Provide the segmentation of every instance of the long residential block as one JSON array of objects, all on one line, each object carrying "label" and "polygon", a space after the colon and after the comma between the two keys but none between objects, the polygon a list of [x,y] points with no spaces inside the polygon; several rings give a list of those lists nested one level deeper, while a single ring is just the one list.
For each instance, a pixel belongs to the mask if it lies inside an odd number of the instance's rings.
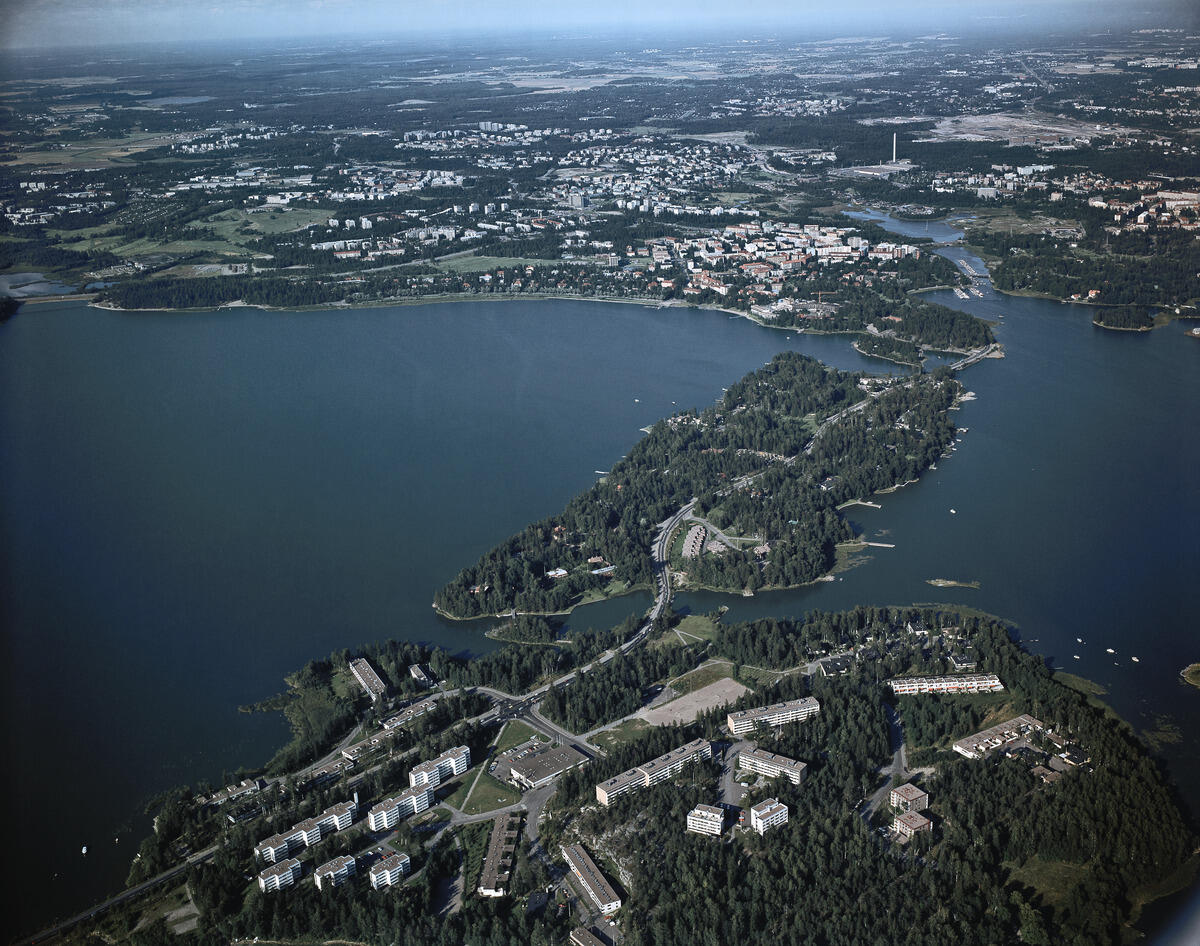
[{"label": "long residential block", "polygon": [[357,813],[357,804],[353,801],[347,801],[332,806],[319,815],[300,822],[290,828],[261,842],[255,849],[255,854],[268,863],[278,862],[294,850],[314,845],[330,834],[350,827]]},{"label": "long residential block", "polygon": [[437,703],[435,699],[429,698],[410,705],[397,714],[382,722],[382,727],[386,730],[391,730],[407,726],[416,719],[436,708]]},{"label": "long residential block", "polygon": [[368,874],[370,883],[373,889],[399,884],[410,871],[411,861],[408,855],[403,853],[393,854],[371,866]]},{"label": "long residential block", "polygon": [[819,713],[820,709],[819,701],[812,696],[757,708],[734,712],[727,714],[727,725],[730,732],[735,735],[743,735],[753,731],[760,723],[769,727],[779,726],[787,723],[805,720]]},{"label": "long residential block", "polygon": [[890,679],[889,683],[895,695],[978,693],[1003,691],[1005,688],[996,674],[965,674],[931,677],[906,677]]},{"label": "long residential block", "polygon": [[391,830],[402,819],[424,811],[431,807],[435,799],[435,795],[432,786],[410,787],[394,797],[385,800],[372,807],[368,813],[368,825],[371,831]]},{"label": "long residential block", "polygon": [[970,759],[981,759],[997,749],[1032,733],[1044,731],[1047,727],[1039,720],[1025,713],[1015,718],[996,725],[955,742],[952,747],[958,753]]},{"label": "long residential block", "polygon": [[596,788],[596,799],[604,806],[609,806],[616,797],[657,784],[678,773],[687,765],[712,757],[712,745],[706,739],[698,739],[668,753],[598,784]]},{"label": "long residential block", "polygon": [[386,694],[387,687],[374,669],[364,657],[350,661],[350,668],[353,674],[373,702]]},{"label": "long residential block", "polygon": [[258,881],[261,891],[269,892],[293,885],[299,877],[301,872],[301,863],[296,859],[292,858],[277,863],[261,872],[258,877]]},{"label": "long residential block", "polygon": [[608,946],[589,929],[581,927],[572,931],[569,938],[570,943],[574,946]]},{"label": "long residential block", "polygon": [[496,819],[491,832],[477,891],[483,897],[502,897],[506,895],[513,861],[516,855],[520,834],[521,814],[511,813]]},{"label": "long residential block", "polygon": [[410,787],[429,786],[434,787],[455,776],[466,772],[470,765],[471,757],[469,747],[459,746],[446,752],[434,759],[420,764],[412,769],[409,774]]},{"label": "long residential block", "polygon": [[317,888],[321,890],[339,886],[356,874],[357,864],[355,858],[349,855],[344,855],[333,859],[319,866],[314,873],[314,881]]},{"label": "long residential block", "polygon": [[621,900],[607,880],[603,876],[586,850],[579,843],[562,847],[562,853],[568,865],[588,895],[603,914],[611,914],[620,908]]},{"label": "long residential block", "polygon": [[759,749],[745,749],[739,753],[739,768],[751,771],[771,778],[784,776],[795,785],[799,785],[804,778],[807,766],[805,763]]}]

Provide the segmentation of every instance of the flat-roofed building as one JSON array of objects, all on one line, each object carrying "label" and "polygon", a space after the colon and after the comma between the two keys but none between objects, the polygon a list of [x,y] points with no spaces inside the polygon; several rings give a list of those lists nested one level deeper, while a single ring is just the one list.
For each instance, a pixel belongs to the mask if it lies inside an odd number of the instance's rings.
[{"label": "flat-roofed building", "polygon": [[319,866],[314,873],[314,881],[317,888],[323,891],[327,887],[334,887],[339,886],[356,874],[357,864],[355,858],[349,855],[344,855],[335,858]]},{"label": "flat-roofed building", "polygon": [[724,811],[714,806],[700,804],[688,813],[686,821],[686,831],[716,836],[720,836],[723,830],[724,822]]},{"label": "flat-roofed building", "polygon": [[394,853],[373,865],[370,869],[368,874],[371,887],[375,889],[400,883],[409,874],[411,867],[410,857],[404,853]]},{"label": "flat-roofed building", "polygon": [[760,724],[772,727],[792,722],[805,720],[820,712],[820,702],[813,696],[727,714],[727,726],[733,735],[743,735],[752,731]]},{"label": "flat-roofed building", "polygon": [[980,759],[1001,747],[1036,732],[1045,731],[1046,727],[1040,720],[1025,713],[1014,718],[964,738],[955,742],[952,747],[958,753],[970,759]]},{"label": "flat-roofed building", "polygon": [[774,798],[770,798],[750,808],[750,820],[752,829],[762,836],[768,831],[787,823],[789,816],[789,808]]},{"label": "flat-roofed building", "polygon": [[603,914],[611,914],[620,908],[621,900],[582,845],[573,844],[561,847],[562,853],[568,865],[584,890]]},{"label": "flat-roofed building", "polygon": [[291,847],[290,834],[281,833],[268,838],[260,843],[254,850],[255,855],[268,863],[280,862],[287,857]]},{"label": "flat-roofed building", "polygon": [[596,785],[596,798],[602,805],[607,806],[619,796],[632,792],[644,787],[644,778],[638,770],[634,769],[620,774]]},{"label": "flat-roofed building", "polygon": [[519,843],[521,818],[520,813],[510,813],[496,819],[491,832],[477,891],[483,897],[502,897],[506,895],[512,867]]},{"label": "flat-roofed building", "polygon": [[739,754],[739,768],[751,771],[772,778],[782,776],[786,777],[795,785],[799,785],[803,780],[807,767],[805,763],[759,749],[753,748],[742,750]]},{"label": "flat-roofed building", "polygon": [[260,843],[255,849],[255,855],[269,863],[278,862],[293,850],[318,844],[328,834],[348,828],[352,824],[357,812],[357,804],[353,801],[347,801],[332,806],[321,814],[298,823],[286,831],[273,836]]},{"label": "flat-roofed building", "polygon": [[437,701],[432,698],[428,698],[412,704],[393,716],[382,722],[382,727],[386,730],[392,730],[407,726],[416,719],[436,708]]},{"label": "flat-roofed building", "polygon": [[588,758],[571,746],[564,746],[542,749],[531,753],[523,759],[511,762],[509,779],[517,786],[525,790],[532,790],[548,784],[562,772],[586,762]]},{"label": "flat-roofed building", "polygon": [[434,759],[420,764],[412,769],[409,774],[410,787],[430,786],[435,787],[452,777],[465,773],[470,766],[470,751],[468,746],[459,746],[446,752]]},{"label": "flat-roofed building", "polygon": [[697,739],[672,751],[596,785],[596,797],[601,804],[607,806],[618,796],[657,784],[678,773],[686,766],[712,757],[712,745],[706,739]]},{"label": "flat-roofed building", "polygon": [[889,680],[889,684],[895,695],[945,694],[999,692],[1005,689],[997,675],[992,672],[987,674],[962,674],[932,677],[902,677]]},{"label": "flat-roofed building", "polygon": [[896,816],[892,827],[900,836],[911,839],[915,834],[932,831],[932,822],[928,817],[916,811],[908,811]]},{"label": "flat-roofed building", "polygon": [[589,929],[581,927],[573,930],[569,937],[570,943],[574,946],[608,946]]},{"label": "flat-roofed building", "polygon": [[301,872],[301,864],[297,859],[291,858],[275,864],[261,872],[258,877],[259,888],[264,892],[269,892],[293,885],[299,877]]},{"label": "flat-roofed building", "polygon": [[435,685],[436,681],[431,672],[424,664],[414,664],[409,667],[411,677],[420,684],[424,686],[431,687]]},{"label": "flat-roofed building", "polygon": [[402,819],[424,811],[431,807],[435,799],[434,790],[428,786],[408,788],[396,796],[382,801],[371,808],[368,813],[368,825],[371,831],[391,830]]},{"label": "flat-roofed building", "polygon": [[901,811],[920,811],[926,809],[929,803],[929,797],[927,793],[910,782],[892,789],[889,795],[889,805]]},{"label": "flat-roofed building", "polygon": [[371,700],[375,701],[386,694],[387,687],[374,669],[364,657],[350,661],[350,669],[357,680],[367,693]]}]

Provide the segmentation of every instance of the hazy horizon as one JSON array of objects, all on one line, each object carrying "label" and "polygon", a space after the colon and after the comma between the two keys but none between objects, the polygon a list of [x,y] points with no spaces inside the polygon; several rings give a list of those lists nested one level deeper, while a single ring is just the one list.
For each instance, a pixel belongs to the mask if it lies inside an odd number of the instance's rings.
[{"label": "hazy horizon", "polygon": [[1200,12],[1191,0],[1147,0],[1134,4],[1119,0],[957,0],[915,0],[903,6],[874,0],[848,0],[835,6],[814,0],[754,0],[733,6],[719,0],[664,0],[652,7],[626,2],[601,6],[555,3],[544,0],[428,0],[422,3],[379,0],[216,0],[205,5],[182,5],[171,0],[0,0],[0,12],[6,25],[2,46],[8,50],[66,47],[96,47],[126,44],[322,38],[396,39],[498,33],[513,35],[559,31],[650,37],[735,29],[737,37],[776,32],[826,38],[840,33],[871,36],[947,32],[959,34],[1084,33],[1114,28],[1200,28]]}]

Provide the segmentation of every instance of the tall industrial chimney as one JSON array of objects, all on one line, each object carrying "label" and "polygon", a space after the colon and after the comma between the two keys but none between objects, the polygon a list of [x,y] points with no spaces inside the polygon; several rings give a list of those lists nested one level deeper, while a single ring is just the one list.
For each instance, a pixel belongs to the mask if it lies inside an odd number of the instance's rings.
[{"label": "tall industrial chimney", "polygon": [[895,132],[893,135],[893,150],[892,163],[895,163],[897,159],[897,135]]}]

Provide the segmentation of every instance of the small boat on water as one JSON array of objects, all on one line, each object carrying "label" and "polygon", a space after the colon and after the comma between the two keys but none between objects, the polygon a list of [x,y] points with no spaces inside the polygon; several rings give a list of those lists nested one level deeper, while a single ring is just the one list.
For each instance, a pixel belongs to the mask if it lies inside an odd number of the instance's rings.
[{"label": "small boat on water", "polygon": [[1117,652],[1112,648],[1106,648],[1107,653],[1111,654],[1115,654]]},{"label": "small boat on water", "polygon": [[952,508],[951,507],[950,512],[952,515],[956,515],[956,509]]},{"label": "small boat on water", "polygon": [[86,855],[88,850],[86,845],[83,845],[81,849],[81,853],[82,855]]},{"label": "small boat on water", "polygon": [[1073,655],[1073,659],[1077,660],[1081,659],[1079,655]]},{"label": "small boat on water", "polygon": [[1077,643],[1083,643],[1083,642],[1082,638],[1078,638],[1077,636]]},{"label": "small boat on water", "polygon": [[1131,659],[1134,662],[1140,662],[1139,658],[1136,656],[1132,656]]}]

